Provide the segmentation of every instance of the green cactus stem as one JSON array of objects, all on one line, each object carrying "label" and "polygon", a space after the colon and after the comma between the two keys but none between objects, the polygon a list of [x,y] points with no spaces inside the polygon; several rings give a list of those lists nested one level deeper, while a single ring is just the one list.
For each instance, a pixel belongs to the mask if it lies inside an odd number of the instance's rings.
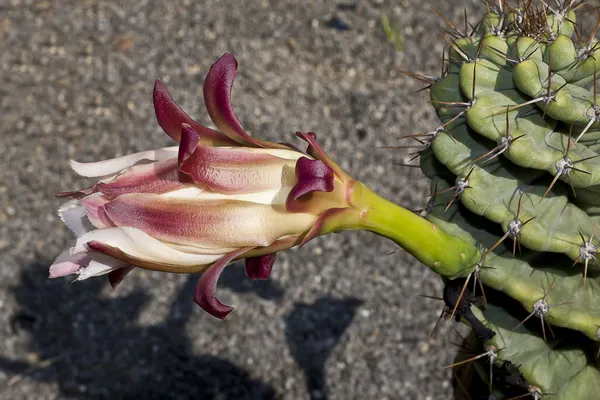
[{"label": "green cactus stem", "polygon": [[474,269],[481,256],[481,251],[474,245],[458,237],[453,236],[440,229],[433,223],[419,216],[413,212],[399,206],[379,196],[361,183],[357,183],[351,195],[351,203],[360,210],[360,225],[356,228],[368,230],[392,240],[424,264],[443,276],[452,279],[470,274]]}]

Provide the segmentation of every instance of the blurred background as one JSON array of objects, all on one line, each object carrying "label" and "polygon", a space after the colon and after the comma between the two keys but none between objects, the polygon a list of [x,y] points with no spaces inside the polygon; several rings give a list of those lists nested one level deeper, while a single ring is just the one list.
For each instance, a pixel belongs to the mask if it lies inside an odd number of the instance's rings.
[{"label": "blurred background", "polygon": [[75,239],[54,212],[62,202],[52,196],[57,192],[86,186],[69,168],[69,158],[90,162],[171,144],[156,123],[151,100],[154,79],[161,78],[179,103],[201,123],[210,123],[202,101],[201,86],[210,65],[226,51],[236,55],[240,68],[233,95],[234,108],[248,132],[272,141],[293,141],[295,130],[316,131],[325,150],[349,172],[386,197],[412,209],[424,206],[429,184],[417,169],[393,165],[407,161],[407,150],[381,148],[400,144],[398,136],[428,130],[439,124],[424,92],[415,94],[423,85],[401,75],[400,68],[438,76],[443,42],[436,35],[443,22],[430,8],[435,6],[452,21],[461,21],[465,6],[473,23],[486,6],[477,0],[453,3],[445,0],[386,0],[352,1],[316,0],[38,1],[0,0],[0,363],[0,399],[186,399],[443,399],[451,397],[450,371],[442,369],[458,349],[450,342],[456,325],[445,323],[432,341],[427,339],[443,304],[417,295],[441,295],[441,279],[386,240],[367,233],[346,233],[318,238],[302,249],[280,253],[270,281],[255,283],[246,280],[241,265],[229,266],[219,282],[219,298],[237,308],[225,321],[215,320],[191,301],[197,277],[136,271],[114,292],[103,278],[71,284],[69,279],[47,280],[47,266]]}]

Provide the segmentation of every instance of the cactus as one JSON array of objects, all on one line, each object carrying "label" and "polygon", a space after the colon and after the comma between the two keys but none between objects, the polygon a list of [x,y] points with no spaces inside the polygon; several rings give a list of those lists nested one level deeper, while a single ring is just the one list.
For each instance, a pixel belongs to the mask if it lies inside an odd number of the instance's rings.
[{"label": "cactus", "polygon": [[[442,76],[434,78],[415,73],[406,74],[425,82],[441,124],[432,131],[403,137],[420,148],[412,155],[431,182],[431,198],[420,214],[447,234],[464,240],[476,248],[478,261],[474,263],[456,263],[441,270],[435,263],[425,263],[442,276],[447,285],[443,297],[446,304],[446,313],[471,325],[478,343],[473,355],[454,365],[456,374],[462,377],[465,369],[474,367],[485,383],[485,398],[597,399],[600,376],[598,366],[600,335],[600,272],[596,254],[600,245],[598,223],[600,219],[600,110],[596,79],[600,64],[600,43],[595,37],[600,20],[584,34],[576,19],[586,4],[569,0],[535,4],[526,0],[513,7],[502,0],[488,4],[488,13],[474,26],[465,21],[463,29],[444,18],[448,26],[443,37],[447,45],[443,59]],[[474,398],[467,382],[459,381],[458,397]]]}]

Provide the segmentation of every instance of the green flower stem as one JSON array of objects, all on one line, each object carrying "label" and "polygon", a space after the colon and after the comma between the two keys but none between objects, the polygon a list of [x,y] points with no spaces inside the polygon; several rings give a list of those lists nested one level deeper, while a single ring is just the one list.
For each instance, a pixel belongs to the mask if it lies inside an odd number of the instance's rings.
[{"label": "green flower stem", "polygon": [[410,211],[379,196],[361,183],[357,182],[352,191],[350,198],[353,206],[360,210],[360,228],[365,229],[392,240],[418,260],[441,275],[452,279],[465,276],[472,272],[481,256],[481,252],[473,245],[457,237],[446,234],[436,225]]}]

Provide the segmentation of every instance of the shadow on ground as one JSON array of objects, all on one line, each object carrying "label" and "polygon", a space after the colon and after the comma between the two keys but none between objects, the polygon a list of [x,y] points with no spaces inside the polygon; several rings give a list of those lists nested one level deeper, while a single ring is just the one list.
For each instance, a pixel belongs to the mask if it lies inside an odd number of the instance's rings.
[{"label": "shadow on ground", "polygon": [[326,384],[325,365],[333,350],[346,330],[350,326],[358,308],[363,303],[359,299],[351,297],[343,299],[336,299],[328,297],[321,297],[313,304],[296,304],[293,310],[286,317],[286,340],[290,348],[292,356],[304,372],[308,391],[312,400],[327,398],[326,391]]},{"label": "shadow on ground", "polygon": [[[123,399],[142,398],[146,399],[185,398],[220,399],[272,399],[277,397],[275,389],[251,376],[248,372],[225,359],[210,355],[194,354],[191,340],[186,334],[185,326],[196,306],[191,299],[197,277],[190,276],[173,300],[167,319],[160,323],[149,327],[139,327],[132,323],[149,298],[143,290],[136,290],[124,297],[114,298],[103,297],[100,292],[106,283],[102,279],[91,280],[80,285],[73,285],[61,280],[47,280],[47,264],[39,263],[28,267],[22,272],[20,283],[12,291],[20,307],[11,318],[12,333],[21,337],[26,346],[21,353],[11,357],[0,355],[0,368],[10,376],[9,385],[19,384],[21,378],[56,383],[63,397],[87,399]],[[312,305],[297,304],[286,318],[286,339],[294,358],[304,372],[312,398],[326,398],[325,364],[331,352],[352,320],[356,309],[362,303],[355,298],[337,299],[323,297]],[[264,299],[276,301],[281,300],[285,292],[272,281],[249,282],[243,277],[243,268],[229,268],[222,278],[221,285],[237,292],[253,292]]]}]

